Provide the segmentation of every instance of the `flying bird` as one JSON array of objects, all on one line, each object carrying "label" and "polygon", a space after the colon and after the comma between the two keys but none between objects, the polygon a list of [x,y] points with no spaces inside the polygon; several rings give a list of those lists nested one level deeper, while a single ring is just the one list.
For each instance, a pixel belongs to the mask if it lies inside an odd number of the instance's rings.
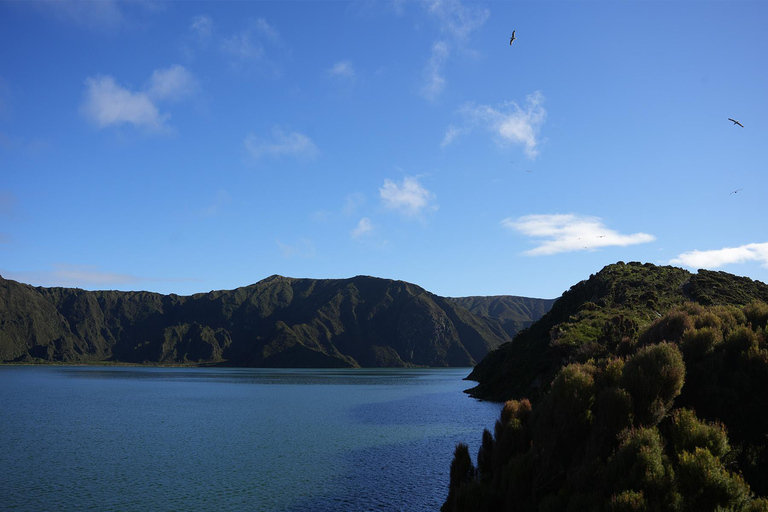
[{"label": "flying bird", "polygon": [[516,30],[513,30],[512,36],[511,36],[509,44],[512,45],[513,41],[516,39],[515,34]]},{"label": "flying bird", "polygon": [[728,195],[732,195],[737,193],[742,190],[744,189],[738,189],[733,191]]},{"label": "flying bird", "polygon": [[743,128],[744,126],[737,120],[730,118],[727,119],[735,124],[733,125],[737,125]]}]

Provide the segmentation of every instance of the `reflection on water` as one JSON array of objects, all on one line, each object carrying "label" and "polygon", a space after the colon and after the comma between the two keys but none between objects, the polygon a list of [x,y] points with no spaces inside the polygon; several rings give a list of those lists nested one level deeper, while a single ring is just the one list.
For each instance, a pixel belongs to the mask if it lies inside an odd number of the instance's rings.
[{"label": "reflection on water", "polygon": [[0,486],[4,507],[10,510],[78,509],[135,510],[436,510],[445,498],[450,461],[456,442],[469,442],[472,453],[477,452],[481,430],[493,426],[500,405],[473,400],[462,393],[468,369],[285,370],[261,369],[105,367],[7,367],[0,367],[0,465],[4,473]]}]

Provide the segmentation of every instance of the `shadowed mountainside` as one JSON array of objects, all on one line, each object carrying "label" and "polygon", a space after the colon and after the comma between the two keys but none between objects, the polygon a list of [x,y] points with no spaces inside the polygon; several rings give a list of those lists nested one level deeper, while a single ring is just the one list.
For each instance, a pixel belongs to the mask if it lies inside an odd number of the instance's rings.
[{"label": "shadowed mountainside", "polygon": [[450,299],[476,315],[498,320],[509,336],[513,338],[518,332],[530,326],[550,310],[556,299],[543,299],[514,296],[471,296]]},{"label": "shadowed mountainside", "polygon": [[[490,315],[475,315],[460,305],[460,299],[444,299],[410,283],[364,276],[332,280],[299,279],[272,276],[253,285],[227,291],[217,291],[189,296],[164,295],[147,292],[92,291],[67,288],[39,288],[0,278],[0,361],[7,362],[110,362],[176,364],[216,364],[232,366],[289,367],[472,366],[492,349],[511,339],[501,322]],[[522,314],[514,321],[529,322],[536,320]],[[534,301],[529,308],[534,314],[542,309]]]}]

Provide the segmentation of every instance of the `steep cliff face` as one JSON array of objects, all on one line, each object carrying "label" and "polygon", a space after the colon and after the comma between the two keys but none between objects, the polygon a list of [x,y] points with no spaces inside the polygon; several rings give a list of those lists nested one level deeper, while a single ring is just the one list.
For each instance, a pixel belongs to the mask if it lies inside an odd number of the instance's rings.
[{"label": "steep cliff face", "polygon": [[473,314],[453,301],[439,297],[413,284],[364,276],[337,280],[297,279],[273,276],[251,286],[184,297],[143,292],[90,291],[62,288],[37,288],[0,278],[0,361],[56,361],[79,362],[106,361],[173,364],[219,364],[237,366],[293,367],[472,366],[494,348],[511,339],[498,320]]}]

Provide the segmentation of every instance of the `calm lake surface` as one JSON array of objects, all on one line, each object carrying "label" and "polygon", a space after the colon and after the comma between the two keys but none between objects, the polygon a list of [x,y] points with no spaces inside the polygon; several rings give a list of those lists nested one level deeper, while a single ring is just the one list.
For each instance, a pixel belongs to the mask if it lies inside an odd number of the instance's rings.
[{"label": "calm lake surface", "polygon": [[449,466],[456,443],[466,441],[473,456],[477,453],[483,428],[492,429],[501,405],[474,400],[461,392],[473,384],[462,380],[470,369],[300,370],[102,367],[42,367],[0,366],[0,508],[4,510],[192,511],[197,510],[262,511],[391,510],[414,511],[438,510],[447,493]]}]

